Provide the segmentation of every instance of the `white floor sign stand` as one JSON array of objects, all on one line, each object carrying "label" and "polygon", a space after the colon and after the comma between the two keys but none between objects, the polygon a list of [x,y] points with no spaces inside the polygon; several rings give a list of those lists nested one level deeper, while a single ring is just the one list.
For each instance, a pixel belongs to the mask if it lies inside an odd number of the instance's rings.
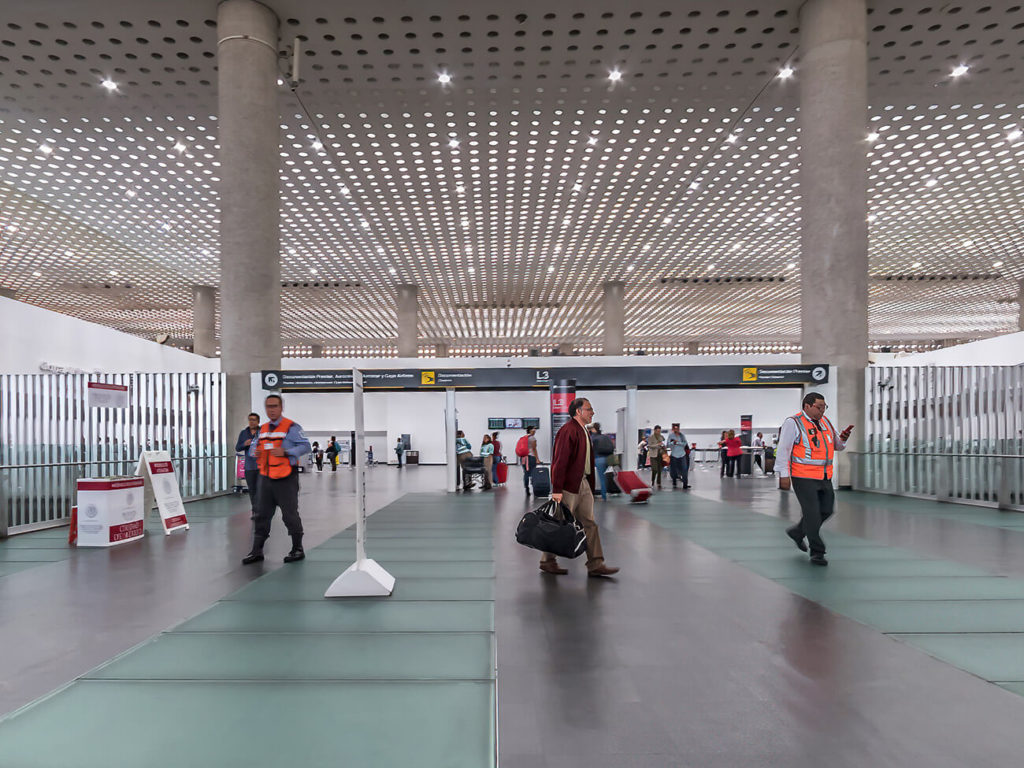
[{"label": "white floor sign stand", "polygon": [[359,459],[363,454],[365,440],[364,425],[363,390],[363,377],[360,371],[353,370],[353,387],[355,419],[356,492],[357,506],[356,533],[356,561],[338,577],[334,581],[325,593],[325,597],[351,597],[390,596],[394,590],[395,578],[376,562],[366,557],[365,548],[366,510],[365,481],[365,463]]},{"label": "white floor sign stand", "polygon": [[163,530],[167,535],[176,530],[188,530],[189,526],[185,512],[176,475],[168,451],[144,451],[140,457],[136,474],[146,480],[147,502],[146,512],[148,516],[154,497],[161,518]]}]

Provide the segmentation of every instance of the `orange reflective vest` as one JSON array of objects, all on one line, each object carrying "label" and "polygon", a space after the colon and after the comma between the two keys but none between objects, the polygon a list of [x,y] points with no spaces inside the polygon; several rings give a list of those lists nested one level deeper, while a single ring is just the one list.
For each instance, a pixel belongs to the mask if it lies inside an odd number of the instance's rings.
[{"label": "orange reflective vest", "polygon": [[833,462],[836,434],[832,424],[823,416],[820,420],[820,429],[802,411],[792,417],[798,427],[800,440],[794,444],[791,456],[790,473],[792,477],[812,479],[831,479],[833,472]]},{"label": "orange reflective vest", "polygon": [[281,446],[293,422],[283,416],[272,432],[270,423],[265,423],[261,426],[259,436],[259,444],[260,452],[257,459],[260,474],[273,479],[280,479],[288,476],[293,470],[289,456],[274,456],[269,452],[274,448]]}]

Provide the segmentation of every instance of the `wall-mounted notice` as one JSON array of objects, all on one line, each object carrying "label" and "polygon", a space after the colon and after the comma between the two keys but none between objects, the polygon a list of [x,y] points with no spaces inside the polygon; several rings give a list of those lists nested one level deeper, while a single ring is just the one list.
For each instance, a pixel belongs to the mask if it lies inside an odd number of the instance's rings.
[{"label": "wall-mounted notice", "polygon": [[164,532],[169,535],[172,531],[182,529],[188,530],[189,526],[185,512],[175,471],[168,452],[164,451],[145,451],[140,458],[136,474],[141,476],[145,480],[158,508]]},{"label": "wall-mounted notice", "polygon": [[85,478],[77,480],[77,546],[82,547],[110,547],[142,538],[144,534],[143,502],[144,482],[140,477],[110,477],[106,478]]},{"label": "wall-mounted notice", "polygon": [[128,386],[95,382],[87,382],[87,402],[89,408],[128,408]]}]

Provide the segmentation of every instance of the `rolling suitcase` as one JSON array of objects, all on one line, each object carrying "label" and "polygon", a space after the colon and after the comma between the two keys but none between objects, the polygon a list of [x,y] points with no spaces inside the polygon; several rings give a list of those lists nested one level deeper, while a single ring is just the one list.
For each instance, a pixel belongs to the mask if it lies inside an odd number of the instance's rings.
[{"label": "rolling suitcase", "polygon": [[616,473],[612,470],[608,470],[605,475],[606,485],[606,491],[608,494],[617,495],[623,493],[616,480]]},{"label": "rolling suitcase", "polygon": [[496,473],[498,484],[504,484],[507,482],[508,470],[508,466],[503,460],[496,465]]},{"label": "rolling suitcase", "polygon": [[538,497],[549,496],[551,492],[550,471],[547,466],[537,466],[534,470],[531,478],[534,496]]},{"label": "rolling suitcase", "polygon": [[632,503],[643,503],[647,501],[651,495],[652,490],[640,477],[636,472],[630,471],[621,471],[617,473],[616,480],[623,492],[629,494]]}]

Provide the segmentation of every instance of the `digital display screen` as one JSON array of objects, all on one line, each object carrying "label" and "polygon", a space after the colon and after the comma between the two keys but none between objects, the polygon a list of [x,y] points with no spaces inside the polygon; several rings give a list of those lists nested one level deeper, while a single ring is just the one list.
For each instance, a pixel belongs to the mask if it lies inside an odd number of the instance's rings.
[{"label": "digital display screen", "polygon": [[505,418],[505,429],[519,429],[523,428],[523,419],[519,418]]},{"label": "digital display screen", "polygon": [[522,426],[524,429],[532,426],[537,429],[541,428],[540,427],[540,418],[531,417],[522,419]]},{"label": "digital display screen", "polygon": [[488,418],[488,430],[494,431],[495,430],[502,430],[506,428],[506,419],[502,418]]}]

